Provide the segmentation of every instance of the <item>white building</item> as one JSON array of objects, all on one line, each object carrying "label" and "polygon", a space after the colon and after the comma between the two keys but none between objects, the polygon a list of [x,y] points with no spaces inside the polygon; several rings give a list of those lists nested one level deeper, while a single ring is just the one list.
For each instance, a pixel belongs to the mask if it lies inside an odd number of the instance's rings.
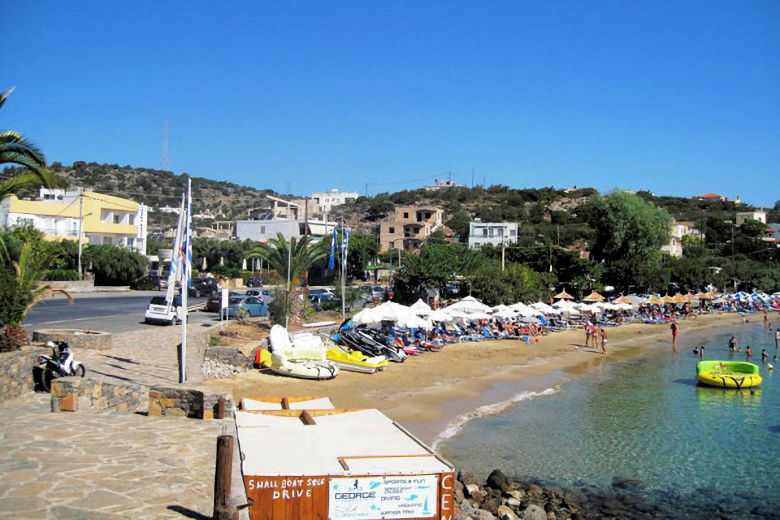
[{"label": "white building", "polygon": [[[308,221],[288,219],[267,219],[263,220],[236,220],[235,225],[235,235],[239,241],[249,240],[263,242],[276,238],[278,233],[282,234],[287,240],[307,235],[316,240],[329,236],[338,223],[334,221],[329,221],[310,219]],[[308,234],[306,227],[308,223]]]},{"label": "white building", "polygon": [[736,213],[736,225],[739,226],[743,223],[749,220],[755,220],[766,224],[766,212],[762,210],[756,210],[758,211],[746,212],[740,212]]},{"label": "white building", "polygon": [[700,240],[704,238],[700,231],[694,227],[694,222],[674,221],[671,226],[669,242],[661,247],[661,252],[677,258],[684,256],[683,255],[683,236],[690,236]]},{"label": "white building", "polygon": [[321,213],[329,213],[332,207],[342,205],[349,202],[353,202],[360,196],[354,192],[341,192],[337,189],[333,189],[328,192],[320,193],[313,193],[311,197],[319,207]]},{"label": "white building", "polygon": [[468,243],[469,248],[478,249],[488,244],[496,246],[507,245],[512,244],[517,242],[517,223],[511,223],[507,222],[501,223],[494,223],[482,222],[478,219],[470,223]]}]

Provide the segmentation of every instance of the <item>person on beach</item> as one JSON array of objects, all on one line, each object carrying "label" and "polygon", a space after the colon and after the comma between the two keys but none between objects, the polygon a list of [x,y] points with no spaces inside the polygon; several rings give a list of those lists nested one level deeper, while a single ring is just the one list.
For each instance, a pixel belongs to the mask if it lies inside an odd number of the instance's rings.
[{"label": "person on beach", "polygon": [[737,341],[734,335],[729,339],[728,346],[729,350],[732,351],[736,351],[737,347]]},{"label": "person on beach", "polygon": [[598,326],[594,324],[594,325],[591,326],[591,332],[592,346],[595,350],[598,346],[599,338],[600,334],[600,330]]},{"label": "person on beach", "polygon": [[591,325],[589,321],[585,321],[584,325],[585,337],[585,345],[586,349],[589,345],[591,332]]},{"label": "person on beach", "polygon": [[672,332],[673,341],[672,342],[673,350],[677,352],[677,343],[678,329],[677,320],[673,321],[670,327]]},{"label": "person on beach", "polygon": [[602,328],[600,333],[601,335],[601,342],[602,354],[606,355],[607,353],[608,334],[606,328]]}]

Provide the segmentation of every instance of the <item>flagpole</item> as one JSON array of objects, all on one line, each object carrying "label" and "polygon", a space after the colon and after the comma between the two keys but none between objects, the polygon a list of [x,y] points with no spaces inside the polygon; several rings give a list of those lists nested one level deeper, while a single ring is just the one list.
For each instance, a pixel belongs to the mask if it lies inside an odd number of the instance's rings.
[{"label": "flagpole", "polygon": [[345,250],[343,245],[345,240],[345,231],[343,221],[343,217],[341,217],[342,238],[341,257],[341,277],[342,311],[342,323],[345,319],[345,302],[346,298],[345,289],[345,274],[346,270],[345,265],[346,264],[345,257]]},{"label": "flagpole", "polygon": [[191,229],[191,179],[188,178],[187,193],[187,209],[184,227],[182,269],[182,279],[180,285],[181,290],[182,318],[181,341],[181,359],[179,379],[179,383],[183,383],[187,380],[186,371],[187,347],[187,319],[188,313],[187,306],[188,290],[190,285],[192,256],[191,249],[192,236]]},{"label": "flagpole", "polygon": [[290,296],[290,284],[291,254],[292,244],[295,237],[291,237],[291,241],[288,247],[287,277],[286,285],[285,306],[285,330],[288,326],[288,308]]}]

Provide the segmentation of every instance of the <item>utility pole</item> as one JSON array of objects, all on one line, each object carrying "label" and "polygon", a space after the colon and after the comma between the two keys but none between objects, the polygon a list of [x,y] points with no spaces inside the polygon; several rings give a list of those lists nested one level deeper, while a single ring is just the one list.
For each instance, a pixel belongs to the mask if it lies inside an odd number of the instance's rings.
[{"label": "utility pole", "polygon": [[501,244],[502,248],[501,253],[501,268],[502,272],[504,271],[505,267],[505,229],[503,226],[501,229],[501,237],[502,239]]},{"label": "utility pole", "polygon": [[78,246],[78,257],[77,264],[78,270],[79,280],[83,280],[82,263],[82,248],[83,226],[83,187],[79,187],[79,223]]}]

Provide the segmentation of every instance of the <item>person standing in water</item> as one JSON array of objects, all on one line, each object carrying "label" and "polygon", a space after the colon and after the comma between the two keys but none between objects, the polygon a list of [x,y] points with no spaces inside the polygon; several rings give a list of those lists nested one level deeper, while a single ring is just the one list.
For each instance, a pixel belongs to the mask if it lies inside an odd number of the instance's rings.
[{"label": "person standing in water", "polygon": [[779,327],[775,334],[775,343],[776,349],[780,349],[780,329]]},{"label": "person standing in water", "polygon": [[673,350],[677,352],[677,346],[678,326],[676,321],[677,320],[673,321],[670,327],[672,332],[673,341],[672,342]]},{"label": "person standing in water", "polygon": [[732,351],[736,351],[737,347],[737,341],[734,335],[729,339],[728,346],[729,350]]}]

